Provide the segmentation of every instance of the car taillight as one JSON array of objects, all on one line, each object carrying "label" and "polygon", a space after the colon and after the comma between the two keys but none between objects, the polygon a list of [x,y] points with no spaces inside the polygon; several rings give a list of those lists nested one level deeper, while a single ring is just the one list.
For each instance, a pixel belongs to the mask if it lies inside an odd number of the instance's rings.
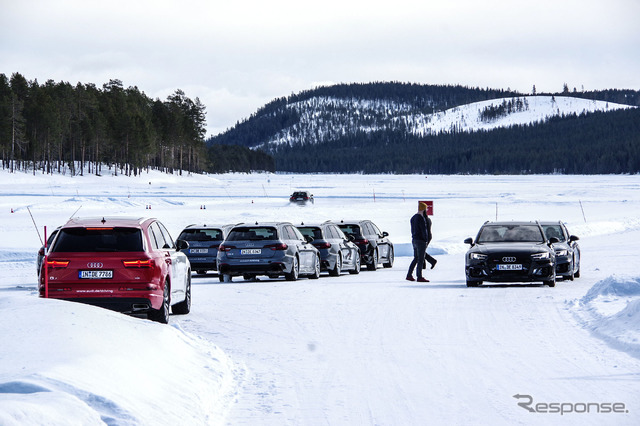
[{"label": "car taillight", "polygon": [[312,244],[318,249],[329,249],[331,246],[331,244],[327,242],[323,243]]},{"label": "car taillight", "polygon": [[223,252],[227,252],[231,250],[237,248],[234,246],[221,244],[219,247],[219,251]]},{"label": "car taillight", "polygon": [[151,268],[155,266],[153,259],[146,259],[142,260],[138,259],[136,260],[124,260],[122,261],[125,268]]},{"label": "car taillight", "polygon": [[274,251],[283,250],[287,250],[288,248],[287,244],[283,243],[278,243],[276,244],[272,244],[264,246],[265,249],[270,249]]},{"label": "car taillight", "polygon": [[355,243],[359,245],[365,245],[369,243],[368,239],[364,238],[362,239],[358,239],[354,240]]},{"label": "car taillight", "polygon": [[65,268],[69,265],[70,261],[66,260],[48,260],[46,265],[50,268]]}]

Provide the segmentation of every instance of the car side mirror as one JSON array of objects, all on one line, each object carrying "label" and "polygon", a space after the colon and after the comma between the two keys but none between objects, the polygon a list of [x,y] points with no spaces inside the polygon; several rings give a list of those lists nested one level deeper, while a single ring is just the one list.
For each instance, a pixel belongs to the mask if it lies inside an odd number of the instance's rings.
[{"label": "car side mirror", "polygon": [[304,238],[307,243],[310,243],[314,241],[314,238],[310,236],[305,236]]},{"label": "car side mirror", "polygon": [[382,236],[382,237],[386,237],[389,236],[389,233],[385,231],[383,231]]},{"label": "car side mirror", "polygon": [[559,239],[555,237],[551,237],[549,240],[549,244],[554,244],[560,242],[560,240]]},{"label": "car side mirror", "polygon": [[572,235],[569,237],[569,241],[571,241],[571,242],[579,240],[579,237],[575,236],[576,235]]},{"label": "car side mirror", "polygon": [[464,240],[465,245],[466,244],[473,245],[473,239],[470,237]]},{"label": "car side mirror", "polygon": [[185,240],[177,240],[176,243],[176,249],[179,251],[185,250],[189,248],[189,243]]}]

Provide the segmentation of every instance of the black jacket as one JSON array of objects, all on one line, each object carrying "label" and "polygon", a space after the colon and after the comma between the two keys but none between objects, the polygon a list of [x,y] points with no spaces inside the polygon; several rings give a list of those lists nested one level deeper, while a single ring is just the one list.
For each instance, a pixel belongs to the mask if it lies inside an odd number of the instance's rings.
[{"label": "black jacket", "polygon": [[427,225],[427,221],[423,215],[417,212],[410,220],[411,226],[412,240],[416,240],[428,242],[430,239],[430,237]]}]

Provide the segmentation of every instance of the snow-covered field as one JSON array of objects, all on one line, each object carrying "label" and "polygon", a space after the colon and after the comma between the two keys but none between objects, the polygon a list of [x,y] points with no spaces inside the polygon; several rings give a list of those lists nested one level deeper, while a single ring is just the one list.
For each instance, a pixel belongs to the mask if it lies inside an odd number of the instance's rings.
[{"label": "snow-covered field", "polygon": [[[137,425],[141,424],[318,425],[585,424],[640,425],[640,275],[638,268],[640,229],[640,176],[446,176],[234,174],[211,176],[171,176],[154,172],[137,177],[54,176],[0,173],[0,425],[80,424]],[[263,279],[257,282],[220,283],[216,276],[193,277],[193,311],[187,316],[172,316],[168,326],[92,307],[37,297],[35,259],[44,225],[51,230],[73,216],[152,215],[161,219],[175,236],[190,223],[225,223],[261,220],[317,221],[346,218],[371,218],[396,244],[396,262],[393,268],[297,282]],[[581,278],[549,288],[536,285],[505,285],[471,288],[464,286],[464,238],[474,236],[482,222],[497,219],[564,220],[582,247]],[[429,284],[419,285],[403,280],[410,260],[409,220],[419,200],[434,200],[432,253],[439,260],[436,268],[427,272]],[[288,195],[296,189],[310,189],[316,197],[315,205],[289,205]]]}]

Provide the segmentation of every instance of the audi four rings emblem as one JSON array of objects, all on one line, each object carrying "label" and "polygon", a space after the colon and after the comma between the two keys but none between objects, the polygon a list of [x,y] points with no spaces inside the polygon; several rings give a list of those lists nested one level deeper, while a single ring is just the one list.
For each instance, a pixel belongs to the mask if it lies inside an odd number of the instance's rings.
[{"label": "audi four rings emblem", "polygon": [[103,263],[97,262],[89,262],[91,263],[87,263],[87,267],[90,268],[95,268],[100,269],[98,268],[103,268]]},{"label": "audi four rings emblem", "polygon": [[516,258],[514,257],[504,257],[501,259],[505,262],[515,262],[516,260]]}]

